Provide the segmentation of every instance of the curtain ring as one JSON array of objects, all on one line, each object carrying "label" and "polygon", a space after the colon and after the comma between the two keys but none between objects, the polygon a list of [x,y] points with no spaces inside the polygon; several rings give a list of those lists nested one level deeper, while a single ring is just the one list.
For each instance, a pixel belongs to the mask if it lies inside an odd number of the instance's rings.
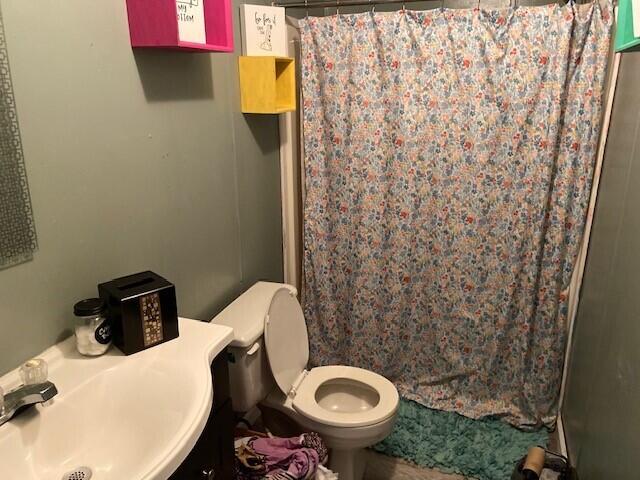
[{"label": "curtain ring", "polygon": [[340,0],[336,0],[336,15],[339,16],[340,14]]},{"label": "curtain ring", "polygon": [[406,13],[406,9],[405,2],[403,2],[402,5],[402,12],[403,14]]},{"label": "curtain ring", "polygon": [[440,6],[441,11],[444,11],[445,5],[445,0],[441,0],[441,8]]},{"label": "curtain ring", "polygon": [[309,14],[308,0],[304,0],[305,9],[306,13],[306,17],[308,20]]}]

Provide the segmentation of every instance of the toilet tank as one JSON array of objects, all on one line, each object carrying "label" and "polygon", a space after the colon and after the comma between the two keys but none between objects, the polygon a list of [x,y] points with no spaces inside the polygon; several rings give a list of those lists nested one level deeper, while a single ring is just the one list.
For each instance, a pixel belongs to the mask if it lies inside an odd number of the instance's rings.
[{"label": "toilet tank", "polygon": [[297,294],[296,288],[288,284],[267,282],[257,282],[212,319],[212,323],[228,326],[234,328],[234,339],[228,348],[229,354],[229,367],[231,394],[233,410],[237,412],[246,412],[255,406],[268,395],[275,386],[275,382],[271,373],[263,340],[264,326],[264,319],[268,312],[273,296],[278,289],[286,288]]}]

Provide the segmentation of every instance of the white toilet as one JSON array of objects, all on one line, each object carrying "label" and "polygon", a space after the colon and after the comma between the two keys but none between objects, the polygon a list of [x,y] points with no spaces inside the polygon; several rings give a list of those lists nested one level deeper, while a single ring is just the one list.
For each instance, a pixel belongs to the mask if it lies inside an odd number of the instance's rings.
[{"label": "white toilet", "polygon": [[346,366],[325,366],[306,370],[309,354],[308,338],[305,320],[294,287],[281,283],[258,282],[215,317],[212,322],[233,327],[235,336],[230,348],[231,393],[234,411],[245,412],[259,404],[282,412],[304,429],[319,432],[330,449],[330,468],[339,474],[340,480],[360,480],[364,471],[364,449],[384,439],[391,431],[394,424],[399,403],[399,395],[394,385],[382,376],[367,370]]}]

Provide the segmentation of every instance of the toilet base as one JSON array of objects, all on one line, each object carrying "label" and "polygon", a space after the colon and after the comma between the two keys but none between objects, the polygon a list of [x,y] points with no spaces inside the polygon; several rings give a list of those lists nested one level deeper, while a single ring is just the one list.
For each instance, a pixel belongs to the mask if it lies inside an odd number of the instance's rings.
[{"label": "toilet base", "polygon": [[338,474],[340,480],[362,480],[366,464],[366,448],[378,443],[391,433],[397,416],[396,414],[377,424],[359,427],[338,427],[319,423],[298,414],[290,405],[290,399],[276,392],[276,395],[267,397],[259,406],[262,413],[264,424],[271,432],[278,436],[293,436],[305,431],[314,431],[320,435],[329,449],[329,468]]},{"label": "toilet base", "polygon": [[334,449],[330,450],[329,465],[330,469],[339,474],[339,480],[362,480],[366,464],[366,452],[364,448],[346,450]]}]

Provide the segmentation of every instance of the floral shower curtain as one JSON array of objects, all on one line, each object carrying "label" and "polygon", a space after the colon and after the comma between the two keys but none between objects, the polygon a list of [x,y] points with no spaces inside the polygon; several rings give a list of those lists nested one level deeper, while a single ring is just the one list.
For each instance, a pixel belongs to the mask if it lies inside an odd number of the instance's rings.
[{"label": "floral shower curtain", "polygon": [[599,132],[602,96],[613,13],[612,4],[524,7],[497,10],[473,9],[367,13],[301,20],[306,186],[304,213],[304,307],[309,329],[312,364],[344,363],[376,370],[396,383],[402,395],[433,408],[455,411],[473,418],[496,414],[519,426],[554,423],[563,365],[568,285],[583,229]]}]

